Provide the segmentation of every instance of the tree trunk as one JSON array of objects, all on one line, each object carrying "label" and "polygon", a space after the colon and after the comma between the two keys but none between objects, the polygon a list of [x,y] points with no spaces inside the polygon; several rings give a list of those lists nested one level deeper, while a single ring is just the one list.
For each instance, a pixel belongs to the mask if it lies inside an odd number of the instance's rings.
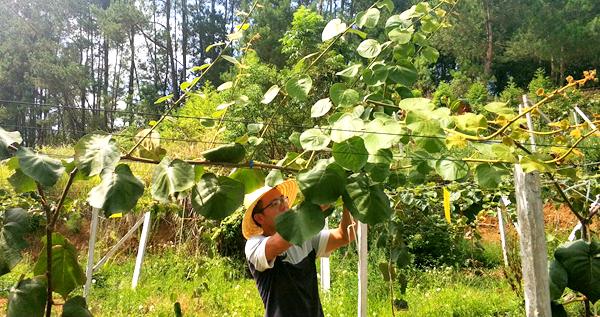
[{"label": "tree trunk", "polygon": [[166,39],[167,43],[167,51],[168,59],[170,67],[170,72],[172,89],[175,100],[179,99],[179,89],[176,69],[174,55],[173,46],[171,36],[170,18],[171,14],[171,0],[166,0],[165,11],[166,9],[166,29],[167,35]]},{"label": "tree trunk", "polygon": [[104,116],[102,124],[102,130],[106,130],[108,123],[108,118],[106,110],[108,106],[109,96],[108,97],[109,74],[109,68],[108,49],[109,51],[108,39],[104,36],[103,47],[103,73],[102,86],[101,107],[104,111],[103,112]]},{"label": "tree trunk", "polygon": [[484,66],[484,76],[489,79],[491,75],[492,62],[493,58],[493,33],[491,16],[490,12],[491,10],[489,1],[484,1],[484,8],[486,17],[485,22],[486,31],[487,39],[487,47]]},{"label": "tree trunk", "polygon": [[188,11],[187,4],[187,0],[182,0],[181,4],[182,6],[182,63],[182,68],[183,66],[181,82],[187,81],[187,57],[188,51],[187,53],[188,47],[187,49],[188,42],[187,44],[188,38],[188,27],[187,14],[188,16],[187,9]]},{"label": "tree trunk", "polygon": [[[135,43],[134,41],[135,33],[133,25],[130,30],[130,61],[129,78],[128,85],[127,106],[127,110],[131,112],[134,110],[133,107],[134,84],[135,74]],[[130,125],[133,121],[133,114],[130,114],[129,119]]]}]

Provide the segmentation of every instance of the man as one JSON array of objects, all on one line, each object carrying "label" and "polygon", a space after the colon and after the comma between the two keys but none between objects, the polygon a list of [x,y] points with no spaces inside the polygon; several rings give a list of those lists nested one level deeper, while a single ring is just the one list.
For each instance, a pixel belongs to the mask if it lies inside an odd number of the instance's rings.
[{"label": "man", "polygon": [[288,210],[295,200],[298,189],[295,180],[288,180],[272,188],[266,186],[248,195],[245,200],[246,210],[242,224],[242,232],[247,240],[245,248],[245,252],[250,270],[254,278],[265,308],[265,316],[269,317],[286,316],[300,316],[304,317],[323,316],[322,306],[319,298],[316,267],[315,261],[317,257],[328,256],[333,251],[347,244],[355,238],[349,227],[354,223],[347,209],[344,210],[338,229],[324,230],[301,245],[292,245],[276,232],[275,225],[275,218]]}]

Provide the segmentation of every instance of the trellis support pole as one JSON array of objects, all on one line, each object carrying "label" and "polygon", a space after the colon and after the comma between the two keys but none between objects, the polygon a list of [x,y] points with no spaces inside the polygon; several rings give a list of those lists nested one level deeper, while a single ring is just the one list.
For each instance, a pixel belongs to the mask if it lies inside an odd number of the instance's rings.
[{"label": "trellis support pole", "polygon": [[150,217],[151,215],[149,211],[144,214],[144,221],[142,229],[142,233],[139,244],[135,267],[133,276],[132,281],[132,287],[134,290],[137,286],[141,272],[141,268],[145,252],[145,248],[147,243],[148,235],[150,227]]},{"label": "trellis support pole", "polygon": [[88,250],[88,259],[86,269],[86,282],[84,288],[84,296],[87,302],[90,291],[92,279],[94,260],[95,246],[97,230],[99,209],[93,208],[92,213],[92,217],[90,227],[90,236]]}]

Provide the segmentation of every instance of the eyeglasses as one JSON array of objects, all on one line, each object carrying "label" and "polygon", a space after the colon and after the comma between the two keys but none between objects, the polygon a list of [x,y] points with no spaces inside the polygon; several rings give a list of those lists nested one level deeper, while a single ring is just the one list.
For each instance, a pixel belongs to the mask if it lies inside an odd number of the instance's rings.
[{"label": "eyeglasses", "polygon": [[278,197],[273,200],[268,204],[266,206],[262,207],[257,206],[252,214],[256,214],[261,213],[265,210],[270,207],[273,207],[277,209],[280,208],[281,205],[285,203],[289,203],[289,200],[287,196],[281,195],[283,196]]}]

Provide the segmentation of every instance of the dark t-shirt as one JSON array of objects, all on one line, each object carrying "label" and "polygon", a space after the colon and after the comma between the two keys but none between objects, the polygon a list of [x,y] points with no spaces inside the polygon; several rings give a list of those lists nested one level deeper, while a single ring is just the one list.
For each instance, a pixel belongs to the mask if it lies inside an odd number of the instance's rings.
[{"label": "dark t-shirt", "polygon": [[254,278],[265,308],[265,317],[291,317],[296,316],[309,317],[313,316],[318,317],[323,316],[318,290],[316,263],[316,257],[324,255],[325,249],[329,235],[329,231],[323,231],[300,246],[293,246],[269,263],[266,259],[264,251],[267,237],[261,236],[252,237],[246,244],[246,254],[250,270]]}]

